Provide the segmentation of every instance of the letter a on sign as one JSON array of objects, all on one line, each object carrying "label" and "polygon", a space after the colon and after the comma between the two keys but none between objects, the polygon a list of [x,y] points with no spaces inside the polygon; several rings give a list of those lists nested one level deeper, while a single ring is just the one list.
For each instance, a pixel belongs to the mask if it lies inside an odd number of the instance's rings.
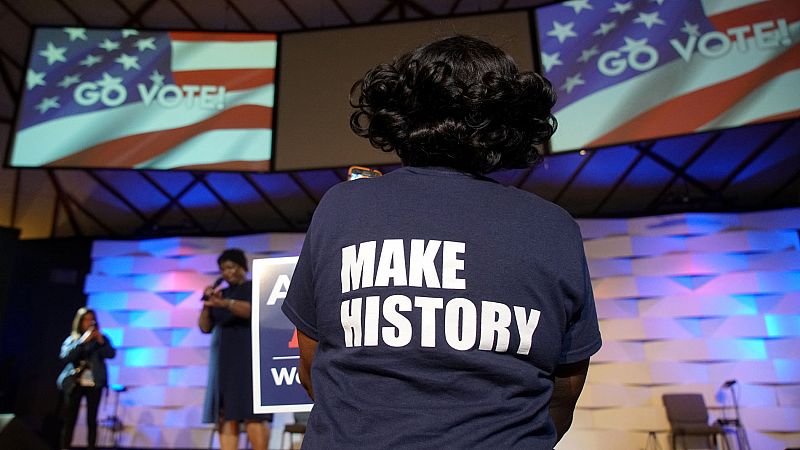
[{"label": "letter a on sign", "polygon": [[290,280],[289,276],[284,274],[280,274],[270,294],[266,303],[268,305],[274,305],[279,298],[283,299],[285,298],[290,284]]}]

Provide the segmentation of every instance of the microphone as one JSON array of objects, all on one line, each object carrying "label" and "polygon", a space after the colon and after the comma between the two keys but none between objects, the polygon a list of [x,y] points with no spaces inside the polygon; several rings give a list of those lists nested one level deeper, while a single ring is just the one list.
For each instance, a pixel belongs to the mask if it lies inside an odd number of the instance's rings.
[{"label": "microphone", "polygon": [[732,379],[724,382],[722,386],[726,388],[730,388],[732,386],[737,383],[737,380],[733,379]]},{"label": "microphone", "polygon": [[[212,286],[212,289],[216,289],[217,287],[223,283],[224,279],[223,277],[218,277],[220,278],[216,279]],[[208,299],[208,296],[204,294],[201,299],[201,301],[204,301]]]}]

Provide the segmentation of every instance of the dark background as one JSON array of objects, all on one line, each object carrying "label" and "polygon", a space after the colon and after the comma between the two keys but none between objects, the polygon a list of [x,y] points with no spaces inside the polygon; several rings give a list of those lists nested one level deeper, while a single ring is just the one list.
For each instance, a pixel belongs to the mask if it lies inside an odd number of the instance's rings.
[{"label": "dark background", "polygon": [[[83,288],[85,277],[90,269],[91,240],[86,239],[18,240],[19,229],[0,228],[0,343],[0,414],[11,413],[28,428],[39,434],[55,448],[57,442],[58,424],[57,412],[60,406],[60,392],[56,386],[56,379],[62,368],[59,358],[60,345],[70,332],[71,323],[76,310],[87,303]],[[0,439],[0,447],[12,449],[3,445],[4,440]]]}]

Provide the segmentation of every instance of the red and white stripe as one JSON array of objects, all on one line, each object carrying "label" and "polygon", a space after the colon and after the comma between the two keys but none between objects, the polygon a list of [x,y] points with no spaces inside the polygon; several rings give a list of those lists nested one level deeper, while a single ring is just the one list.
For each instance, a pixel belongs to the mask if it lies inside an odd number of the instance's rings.
[{"label": "red and white stripe", "polygon": [[201,168],[231,170],[268,170],[271,153],[275,69],[277,49],[276,36],[267,34],[227,34],[192,32],[171,32],[173,77],[178,85],[205,85],[226,86],[225,108],[219,111],[182,105],[172,108],[163,108],[154,103],[149,106],[138,103],[66,117],[39,124],[22,131],[16,136],[15,147],[41,149],[35,156],[29,152],[26,161],[14,161],[13,164],[83,167],[123,167],[165,169],[180,168]]},{"label": "red and white stripe", "polygon": [[[794,41],[791,46],[757,49],[751,32],[747,37],[748,51],[740,52],[734,44],[728,53],[718,58],[707,58],[696,52],[689,63],[679,58],[638,76],[594,93],[565,107],[556,115],[563,131],[553,136],[554,151],[602,146],[740,125],[800,116],[800,64],[800,46]],[[800,36],[800,10],[795,0],[732,0],[720,1],[704,0],[703,5],[712,24],[721,31],[737,26],[784,18],[794,39]]]}]

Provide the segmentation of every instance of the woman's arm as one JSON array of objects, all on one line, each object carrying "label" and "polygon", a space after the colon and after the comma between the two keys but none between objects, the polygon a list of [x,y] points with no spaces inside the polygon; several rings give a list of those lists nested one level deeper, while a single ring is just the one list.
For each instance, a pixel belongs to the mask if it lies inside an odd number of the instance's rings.
[{"label": "woman's arm", "polygon": [[204,301],[204,304],[199,316],[198,325],[202,332],[207,334],[211,332],[213,328],[213,321],[211,317],[211,313],[210,306],[206,305]]},{"label": "woman's arm", "polygon": [[298,330],[298,343],[300,351],[300,360],[299,375],[300,381],[311,399],[314,400],[314,396],[311,375],[311,370],[313,359],[319,343]]},{"label": "woman's arm", "polygon": [[98,350],[99,355],[103,358],[110,359],[114,358],[116,354],[116,350],[108,337],[104,335],[100,334],[102,341],[98,340],[99,345]]},{"label": "woman's arm", "polygon": [[252,310],[251,303],[245,301],[233,299],[224,299],[227,303],[226,307],[230,310],[232,314],[242,318],[250,318]]},{"label": "woman's arm", "polygon": [[84,352],[84,346],[80,344],[78,339],[72,339],[71,337],[66,339],[63,343],[61,347],[60,354],[60,358],[63,362],[67,362],[76,363],[83,356]]},{"label": "woman's arm", "polygon": [[579,397],[584,385],[588,371],[589,359],[574,363],[561,365],[557,367],[554,375],[554,388],[549,408],[550,415],[555,425],[557,433],[557,439],[560,440],[570,427],[572,423],[574,410]]},{"label": "woman's arm", "polygon": [[209,326],[208,331],[203,330],[203,314],[209,309],[207,315],[210,323],[210,308],[224,308],[229,310],[233,314],[238,317],[247,319],[251,317],[251,304],[246,301],[234,299],[224,299],[217,293],[208,298],[208,300],[204,301],[204,307],[200,317],[201,322],[200,327],[204,332],[210,332],[211,326]]}]

